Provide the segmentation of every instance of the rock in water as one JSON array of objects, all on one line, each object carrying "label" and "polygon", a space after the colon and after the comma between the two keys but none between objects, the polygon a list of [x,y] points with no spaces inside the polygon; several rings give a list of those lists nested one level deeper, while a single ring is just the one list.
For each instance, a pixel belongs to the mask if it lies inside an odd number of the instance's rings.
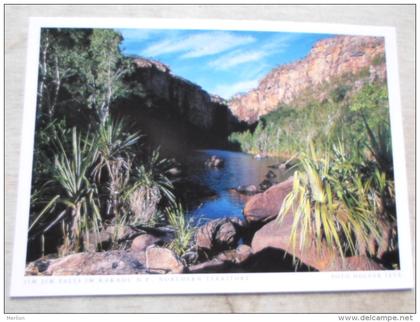
[{"label": "rock in water", "polygon": [[269,188],[275,184],[275,182],[274,184],[271,180],[265,179],[259,184],[259,187],[261,191],[265,191]]},{"label": "rock in water", "polygon": [[178,167],[174,167],[168,170],[167,171],[168,174],[173,177],[177,177],[182,175],[182,170]]},{"label": "rock in water", "polygon": [[287,167],[286,163],[283,163],[279,165],[278,168],[279,170],[283,171],[287,169]]},{"label": "rock in water", "polygon": [[196,245],[198,249],[203,251],[207,253],[215,254],[221,251],[234,248],[236,247],[239,239],[240,238],[239,233],[240,225],[234,222],[228,218],[219,219],[213,220],[202,226],[198,229],[195,238]]},{"label": "rock in water", "polygon": [[244,208],[244,215],[247,221],[251,223],[262,223],[267,222],[275,218],[278,214],[284,200],[288,193],[292,192],[293,184],[293,177],[291,177],[285,181],[275,185],[271,187],[267,190],[265,192],[254,195],[246,204]]},{"label": "rock in water", "polygon": [[209,167],[212,167],[219,168],[224,166],[224,160],[221,158],[214,155],[209,158],[209,159],[205,161],[205,165]]},{"label": "rock in water", "polygon": [[277,175],[271,170],[269,170],[266,175],[267,180],[268,179],[272,179],[277,177]]},{"label": "rock in water", "polygon": [[257,187],[254,185],[241,185],[236,188],[237,192],[249,195],[257,193],[258,191]]},{"label": "rock in water", "polygon": [[267,154],[263,153],[259,153],[255,155],[254,158],[257,159],[262,159],[267,158]]},{"label": "rock in water", "polygon": [[172,273],[176,274],[183,273],[185,269],[184,265],[180,258],[171,250],[167,248],[159,247],[151,247],[146,250],[146,266],[149,272],[154,273],[161,273],[165,274],[168,273]]}]

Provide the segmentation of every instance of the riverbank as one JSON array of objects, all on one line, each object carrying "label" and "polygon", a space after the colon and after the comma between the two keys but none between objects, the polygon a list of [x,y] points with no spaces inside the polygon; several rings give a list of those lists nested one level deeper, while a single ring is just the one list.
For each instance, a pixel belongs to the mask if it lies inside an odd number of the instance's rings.
[{"label": "riverbank", "polygon": [[[45,257],[29,263],[26,269],[26,275],[90,275],[196,273],[230,273],[318,271],[357,270],[379,270],[387,268],[368,256],[350,256],[343,258],[335,251],[326,247],[319,250],[310,245],[303,249],[298,249],[291,247],[289,239],[293,224],[292,215],[280,223],[276,218],[286,195],[293,189],[293,179],[289,179],[273,186],[264,192],[254,195],[246,202],[244,210],[244,219],[229,217],[211,220],[202,226],[196,228],[189,250],[180,256],[167,246],[174,239],[176,233],[172,227],[125,227],[117,232],[119,241],[127,246],[123,249],[100,252],[88,252],[72,254],[61,258]],[[108,228],[108,234],[102,234],[103,243],[110,239],[114,231]]]}]

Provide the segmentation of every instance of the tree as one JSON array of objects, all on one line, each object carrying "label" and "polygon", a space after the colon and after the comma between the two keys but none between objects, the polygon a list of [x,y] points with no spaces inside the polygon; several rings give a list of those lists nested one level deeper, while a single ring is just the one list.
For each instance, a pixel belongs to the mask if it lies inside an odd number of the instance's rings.
[{"label": "tree", "polygon": [[83,54],[86,50],[87,40],[91,32],[86,29],[78,29],[74,30],[64,29],[42,29],[41,40],[39,67],[38,100],[38,117],[43,121],[51,122],[56,115],[56,110],[58,106],[66,103],[70,103],[75,100],[70,96],[70,99],[64,99],[72,88],[74,76],[79,74],[79,67],[81,63],[85,58]]},{"label": "tree", "polygon": [[82,72],[85,79],[86,88],[87,92],[85,96],[88,107],[96,112],[99,123],[103,124],[108,120],[111,103],[117,98],[126,95],[127,92],[122,80],[123,76],[127,74],[130,70],[130,65],[120,52],[119,45],[122,40],[122,36],[118,33],[110,29],[95,29],[92,33],[88,53],[89,59],[86,59],[82,67]]}]

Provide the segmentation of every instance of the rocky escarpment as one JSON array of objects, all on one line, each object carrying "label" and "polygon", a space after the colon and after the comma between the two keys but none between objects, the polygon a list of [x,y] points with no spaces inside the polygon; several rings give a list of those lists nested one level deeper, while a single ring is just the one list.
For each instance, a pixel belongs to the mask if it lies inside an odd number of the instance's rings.
[{"label": "rocky escarpment", "polygon": [[278,108],[279,104],[288,104],[292,102],[307,89],[316,89],[316,99],[323,100],[327,94],[321,85],[332,81],[341,75],[364,73],[368,80],[385,79],[386,75],[384,45],[384,39],[377,37],[345,36],[339,36],[318,41],[305,58],[296,62],[280,66],[272,70],[266,77],[262,79],[257,88],[246,93],[233,97],[229,102],[229,107],[234,115],[240,120],[252,123],[256,121],[262,116]]},{"label": "rocky escarpment", "polygon": [[230,132],[240,130],[247,125],[245,123],[241,124],[232,114],[225,100],[217,96],[211,95],[197,85],[187,80],[173,74],[168,66],[157,61],[138,57],[132,58],[134,65],[134,70],[124,79],[130,88],[130,95],[118,102],[112,112],[118,117],[128,118],[136,128],[146,135],[152,146],[160,146],[162,150],[172,156],[176,153],[181,154],[190,148],[223,147],[229,145],[227,138]]},{"label": "rocky escarpment", "polygon": [[133,58],[134,70],[127,79],[135,94],[125,99],[118,107],[118,112],[138,123],[139,128],[149,136],[158,146],[167,143],[171,146],[179,146],[188,141],[200,141],[211,139],[221,141],[225,140],[230,132],[235,128],[236,119],[228,108],[225,100],[217,96],[211,95],[205,91],[199,86],[187,80],[173,74],[168,66],[154,60],[138,57]]},{"label": "rocky escarpment", "polygon": [[176,113],[182,116],[193,125],[208,130],[212,130],[216,125],[222,129],[227,127],[228,117],[229,111],[226,103],[222,98],[209,94],[199,86],[178,76],[172,74],[169,67],[159,62],[142,58],[136,58],[134,61],[137,67],[136,74],[136,78],[142,85],[147,94],[151,97],[166,101],[170,104],[169,108],[174,109]]}]

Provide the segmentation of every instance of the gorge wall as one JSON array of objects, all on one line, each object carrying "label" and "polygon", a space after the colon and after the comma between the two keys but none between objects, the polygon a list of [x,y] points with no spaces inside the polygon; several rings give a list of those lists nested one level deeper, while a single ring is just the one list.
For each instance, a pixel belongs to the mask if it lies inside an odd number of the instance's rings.
[{"label": "gorge wall", "polygon": [[[257,88],[252,90],[247,93],[235,96],[228,103],[229,107],[233,114],[241,121],[252,123],[256,121],[262,116],[278,108],[280,104],[288,104],[298,97],[305,89],[314,88],[345,74],[356,74],[365,70],[370,80],[377,79],[386,79],[384,44],[384,39],[377,37],[347,36],[337,36],[317,42],[305,58],[296,62],[280,66],[274,69],[261,80]],[[328,94],[319,89],[316,97],[321,100]]]},{"label": "gorge wall", "polygon": [[175,109],[178,114],[187,120],[192,124],[206,130],[210,130],[217,124],[226,127],[228,118],[228,111],[226,101],[217,96],[210,95],[197,85],[187,80],[172,74],[169,67],[159,62],[142,58],[138,58],[133,60],[137,68],[136,72],[137,78],[140,82],[149,96],[153,96],[166,101],[170,104],[169,108]]},{"label": "gorge wall", "polygon": [[118,108],[121,113],[138,123],[139,127],[155,145],[165,145],[169,148],[178,148],[182,145],[194,147],[220,146],[227,142],[227,137],[232,130],[237,130],[240,124],[227,106],[227,102],[220,97],[209,94],[199,86],[187,80],[173,74],[167,65],[154,60],[137,57],[133,59],[135,67],[127,81],[141,93],[120,103]]}]

